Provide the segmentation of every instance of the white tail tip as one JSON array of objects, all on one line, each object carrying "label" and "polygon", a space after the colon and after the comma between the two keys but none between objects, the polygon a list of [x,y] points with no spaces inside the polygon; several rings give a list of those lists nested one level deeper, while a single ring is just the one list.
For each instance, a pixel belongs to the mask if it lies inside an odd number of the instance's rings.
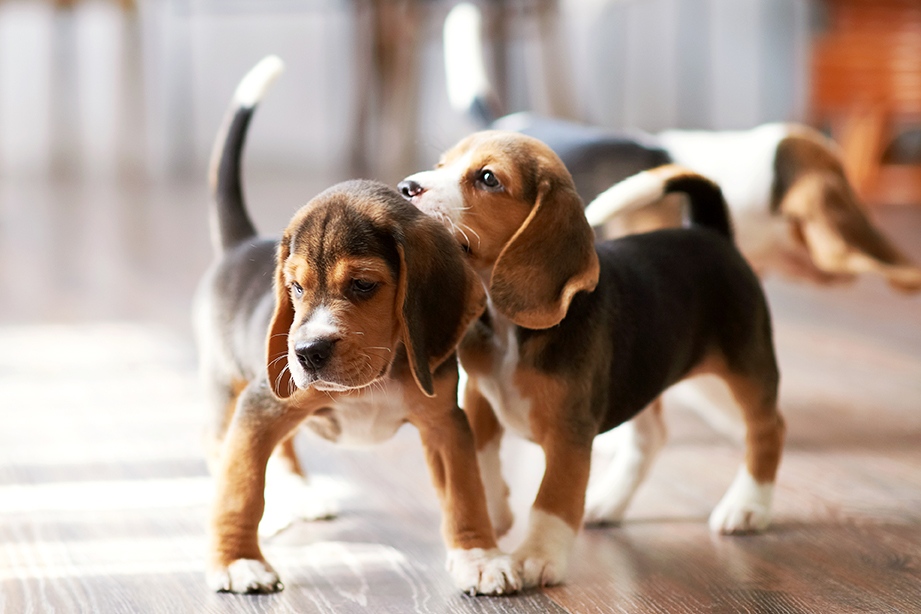
[{"label": "white tail tip", "polygon": [[620,213],[638,209],[657,200],[663,196],[664,181],[668,178],[660,172],[643,171],[620,182],[598,195],[588,206],[585,211],[586,218],[591,226],[600,226],[615,217]]},{"label": "white tail tip", "polygon": [[241,107],[253,107],[262,99],[269,87],[284,70],[284,62],[274,54],[264,58],[247,73],[240,82],[234,94],[234,99]]}]

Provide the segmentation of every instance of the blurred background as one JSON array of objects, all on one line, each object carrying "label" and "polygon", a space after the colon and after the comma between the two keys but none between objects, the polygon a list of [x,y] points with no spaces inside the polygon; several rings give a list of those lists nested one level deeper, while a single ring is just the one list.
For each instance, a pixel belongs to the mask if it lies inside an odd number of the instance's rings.
[{"label": "blurred background", "polygon": [[[0,317],[9,322],[142,318],[187,331],[188,305],[195,281],[208,262],[205,177],[208,151],[237,80],[260,58],[272,52],[284,58],[288,69],[257,113],[246,151],[246,179],[251,210],[263,232],[279,232],[292,212],[322,188],[347,177],[372,177],[394,184],[406,174],[431,166],[439,153],[477,126],[449,106],[444,79],[441,27],[453,2],[410,0],[57,0],[2,0],[0,10]],[[813,69],[817,42],[829,37],[836,3],[815,0],[512,0],[481,3],[486,22],[487,58],[507,111],[529,110],[603,126],[654,131],[670,128],[734,129],[780,120],[810,121],[830,128],[832,115],[816,113]]]},{"label": "blurred background", "polygon": [[[238,80],[266,54],[279,54],[287,68],[255,114],[245,154],[244,177],[250,212],[263,234],[278,234],[298,208],[332,183],[359,176],[391,183],[435,163],[440,153],[478,126],[449,105],[443,65],[442,24],[455,0],[0,0],[0,610],[86,611],[267,611],[259,603],[207,597],[202,575],[210,485],[200,443],[205,408],[196,375],[190,316],[195,284],[211,260],[207,223],[206,165],[211,145]],[[708,609],[699,595],[734,599],[752,587],[753,603],[724,611],[917,611],[921,475],[921,295],[899,295],[876,277],[864,276],[851,286],[828,288],[771,278],[766,281],[783,379],[780,403],[790,426],[777,506],[780,530],[758,546],[737,547],[707,535],[704,519],[731,479],[740,448],[679,407],[669,413],[672,439],[631,513],[643,520],[617,532],[583,533],[571,590],[616,582],[613,596],[599,592],[605,608],[637,590],[637,611],[650,611],[644,590],[662,585],[659,563],[631,563],[607,574],[625,551],[661,552],[681,578],[666,587],[695,586],[686,601],[695,612]],[[921,2],[908,0],[477,0],[484,15],[487,62],[506,112],[527,110],[616,129],[746,129],[771,120],[808,122],[839,140],[850,176],[877,224],[917,262],[921,255]],[[436,595],[431,611],[506,611],[505,601],[460,601],[441,570],[444,552],[437,536],[438,514],[412,429],[404,429],[394,441],[366,453],[338,452],[301,443],[310,471],[352,484],[339,523],[306,523],[269,545],[269,557],[285,571],[286,592],[270,600],[304,612],[315,599],[366,598],[366,577],[346,581],[359,558],[379,574],[371,594],[387,596],[408,577],[412,584],[382,611],[407,611],[417,594]],[[507,472],[522,468],[520,484],[540,473],[541,454],[503,443]],[[307,546],[331,542],[340,559]],[[687,542],[706,562],[687,564]],[[514,490],[524,519],[529,497]],[[890,608],[863,600],[873,590]],[[806,565],[782,572],[775,560]],[[769,562],[762,568],[752,562],[755,549]],[[185,591],[187,608],[171,599]]]}]

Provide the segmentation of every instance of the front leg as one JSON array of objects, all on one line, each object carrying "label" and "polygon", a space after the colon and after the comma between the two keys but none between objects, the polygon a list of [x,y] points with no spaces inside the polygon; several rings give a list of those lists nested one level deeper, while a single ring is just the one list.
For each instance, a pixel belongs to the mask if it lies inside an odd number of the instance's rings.
[{"label": "front leg", "polygon": [[283,587],[277,574],[262,555],[258,541],[258,526],[264,510],[265,470],[272,451],[309,413],[303,409],[284,404],[271,397],[267,388],[254,380],[241,394],[235,414],[224,439],[216,479],[215,493],[211,512],[208,581],[209,586],[215,591],[242,593],[263,593],[280,591]]},{"label": "front leg", "polygon": [[566,577],[571,549],[582,521],[591,460],[591,437],[574,437],[562,430],[545,434],[540,442],[546,458],[546,469],[529,517],[529,526],[526,538],[513,554],[517,567],[520,571],[524,587],[548,586],[561,583]]},{"label": "front leg", "polygon": [[479,390],[475,379],[471,377],[466,384],[464,396],[464,409],[472,429],[475,441],[479,469],[484,485],[489,516],[497,537],[501,538],[511,527],[514,521],[514,515],[509,504],[510,489],[502,476],[500,454],[500,446],[504,430],[489,403]]},{"label": "front leg", "polygon": [[590,471],[592,443],[598,428],[589,412],[589,400],[579,393],[588,387],[573,386],[571,382],[541,373],[519,369],[515,384],[529,403],[528,413],[530,434],[534,442],[541,446],[546,462],[544,474],[530,514],[528,532],[524,541],[513,554],[525,587],[546,586],[560,583],[565,579],[572,545],[582,522],[586,491]]},{"label": "front leg", "polygon": [[440,391],[436,383],[436,398],[423,401],[413,409],[410,420],[418,427],[432,479],[439,497],[443,514],[442,533],[448,551],[447,568],[457,586],[469,594],[499,594],[516,592],[521,586],[510,557],[499,550],[487,510],[485,494],[477,464],[473,435],[464,412],[454,404],[456,385]]}]

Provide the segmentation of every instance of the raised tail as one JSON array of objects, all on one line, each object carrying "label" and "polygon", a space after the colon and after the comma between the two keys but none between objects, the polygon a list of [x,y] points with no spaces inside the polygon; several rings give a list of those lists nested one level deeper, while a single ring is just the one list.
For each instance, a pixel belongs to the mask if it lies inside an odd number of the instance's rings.
[{"label": "raised tail", "polygon": [[241,181],[241,159],[248,126],[255,108],[273,82],[283,70],[283,62],[273,55],[264,58],[245,75],[236,89],[212,149],[209,172],[209,181],[212,199],[211,216],[211,237],[214,250],[219,255],[243,241],[256,235],[256,230],[246,210]]},{"label": "raised tail", "polygon": [[671,193],[683,193],[687,195],[689,204],[687,218],[691,225],[713,229],[731,240],[733,233],[728,207],[719,186],[705,177],[680,166],[672,164],[641,172],[616,184],[595,198],[585,210],[586,218],[592,226],[600,226],[620,214],[638,210],[654,203]]},{"label": "raised tail", "polygon": [[503,115],[498,98],[488,79],[483,56],[482,19],[480,9],[472,4],[464,2],[452,8],[445,20],[443,28],[444,53],[447,87],[450,103],[457,112],[467,114],[484,128]]}]

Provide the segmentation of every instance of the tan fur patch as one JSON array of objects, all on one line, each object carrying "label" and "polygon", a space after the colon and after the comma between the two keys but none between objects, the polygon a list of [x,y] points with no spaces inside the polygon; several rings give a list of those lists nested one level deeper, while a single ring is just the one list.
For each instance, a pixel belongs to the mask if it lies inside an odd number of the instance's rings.
[{"label": "tan fur patch", "polygon": [[211,518],[211,567],[221,568],[240,558],[264,561],[258,542],[258,525],[264,510],[265,469],[268,459],[276,445],[287,437],[312,412],[330,401],[329,395],[309,391],[297,394],[297,402],[286,404],[285,409],[277,413],[269,419],[249,420],[244,417],[236,417],[226,435],[218,469],[215,474],[216,486]]},{"label": "tan fur patch", "polygon": [[454,401],[456,397],[457,371],[453,370],[452,376],[434,379],[435,397],[428,397],[415,387],[405,387],[405,401],[410,412],[410,422],[418,428],[433,482],[440,499],[443,513],[442,533],[448,548],[478,548],[489,549],[497,547],[495,535],[488,515],[485,494],[478,467],[473,434],[464,414]]},{"label": "tan fur patch", "polygon": [[718,376],[724,381],[741,409],[746,428],[746,465],[751,476],[760,484],[769,483],[775,480],[781,457],[785,432],[784,421],[777,408],[777,395],[776,386],[755,375],[747,375],[734,372],[729,368],[722,356],[713,352],[687,376],[708,374]]},{"label": "tan fur patch", "polygon": [[530,424],[534,440],[543,449],[546,459],[546,469],[533,507],[559,517],[576,531],[581,526],[584,510],[585,494],[589,478],[592,444],[595,433],[588,415],[588,399],[577,393],[569,383],[532,370],[519,369],[515,376],[515,384],[522,395],[531,401]]}]

